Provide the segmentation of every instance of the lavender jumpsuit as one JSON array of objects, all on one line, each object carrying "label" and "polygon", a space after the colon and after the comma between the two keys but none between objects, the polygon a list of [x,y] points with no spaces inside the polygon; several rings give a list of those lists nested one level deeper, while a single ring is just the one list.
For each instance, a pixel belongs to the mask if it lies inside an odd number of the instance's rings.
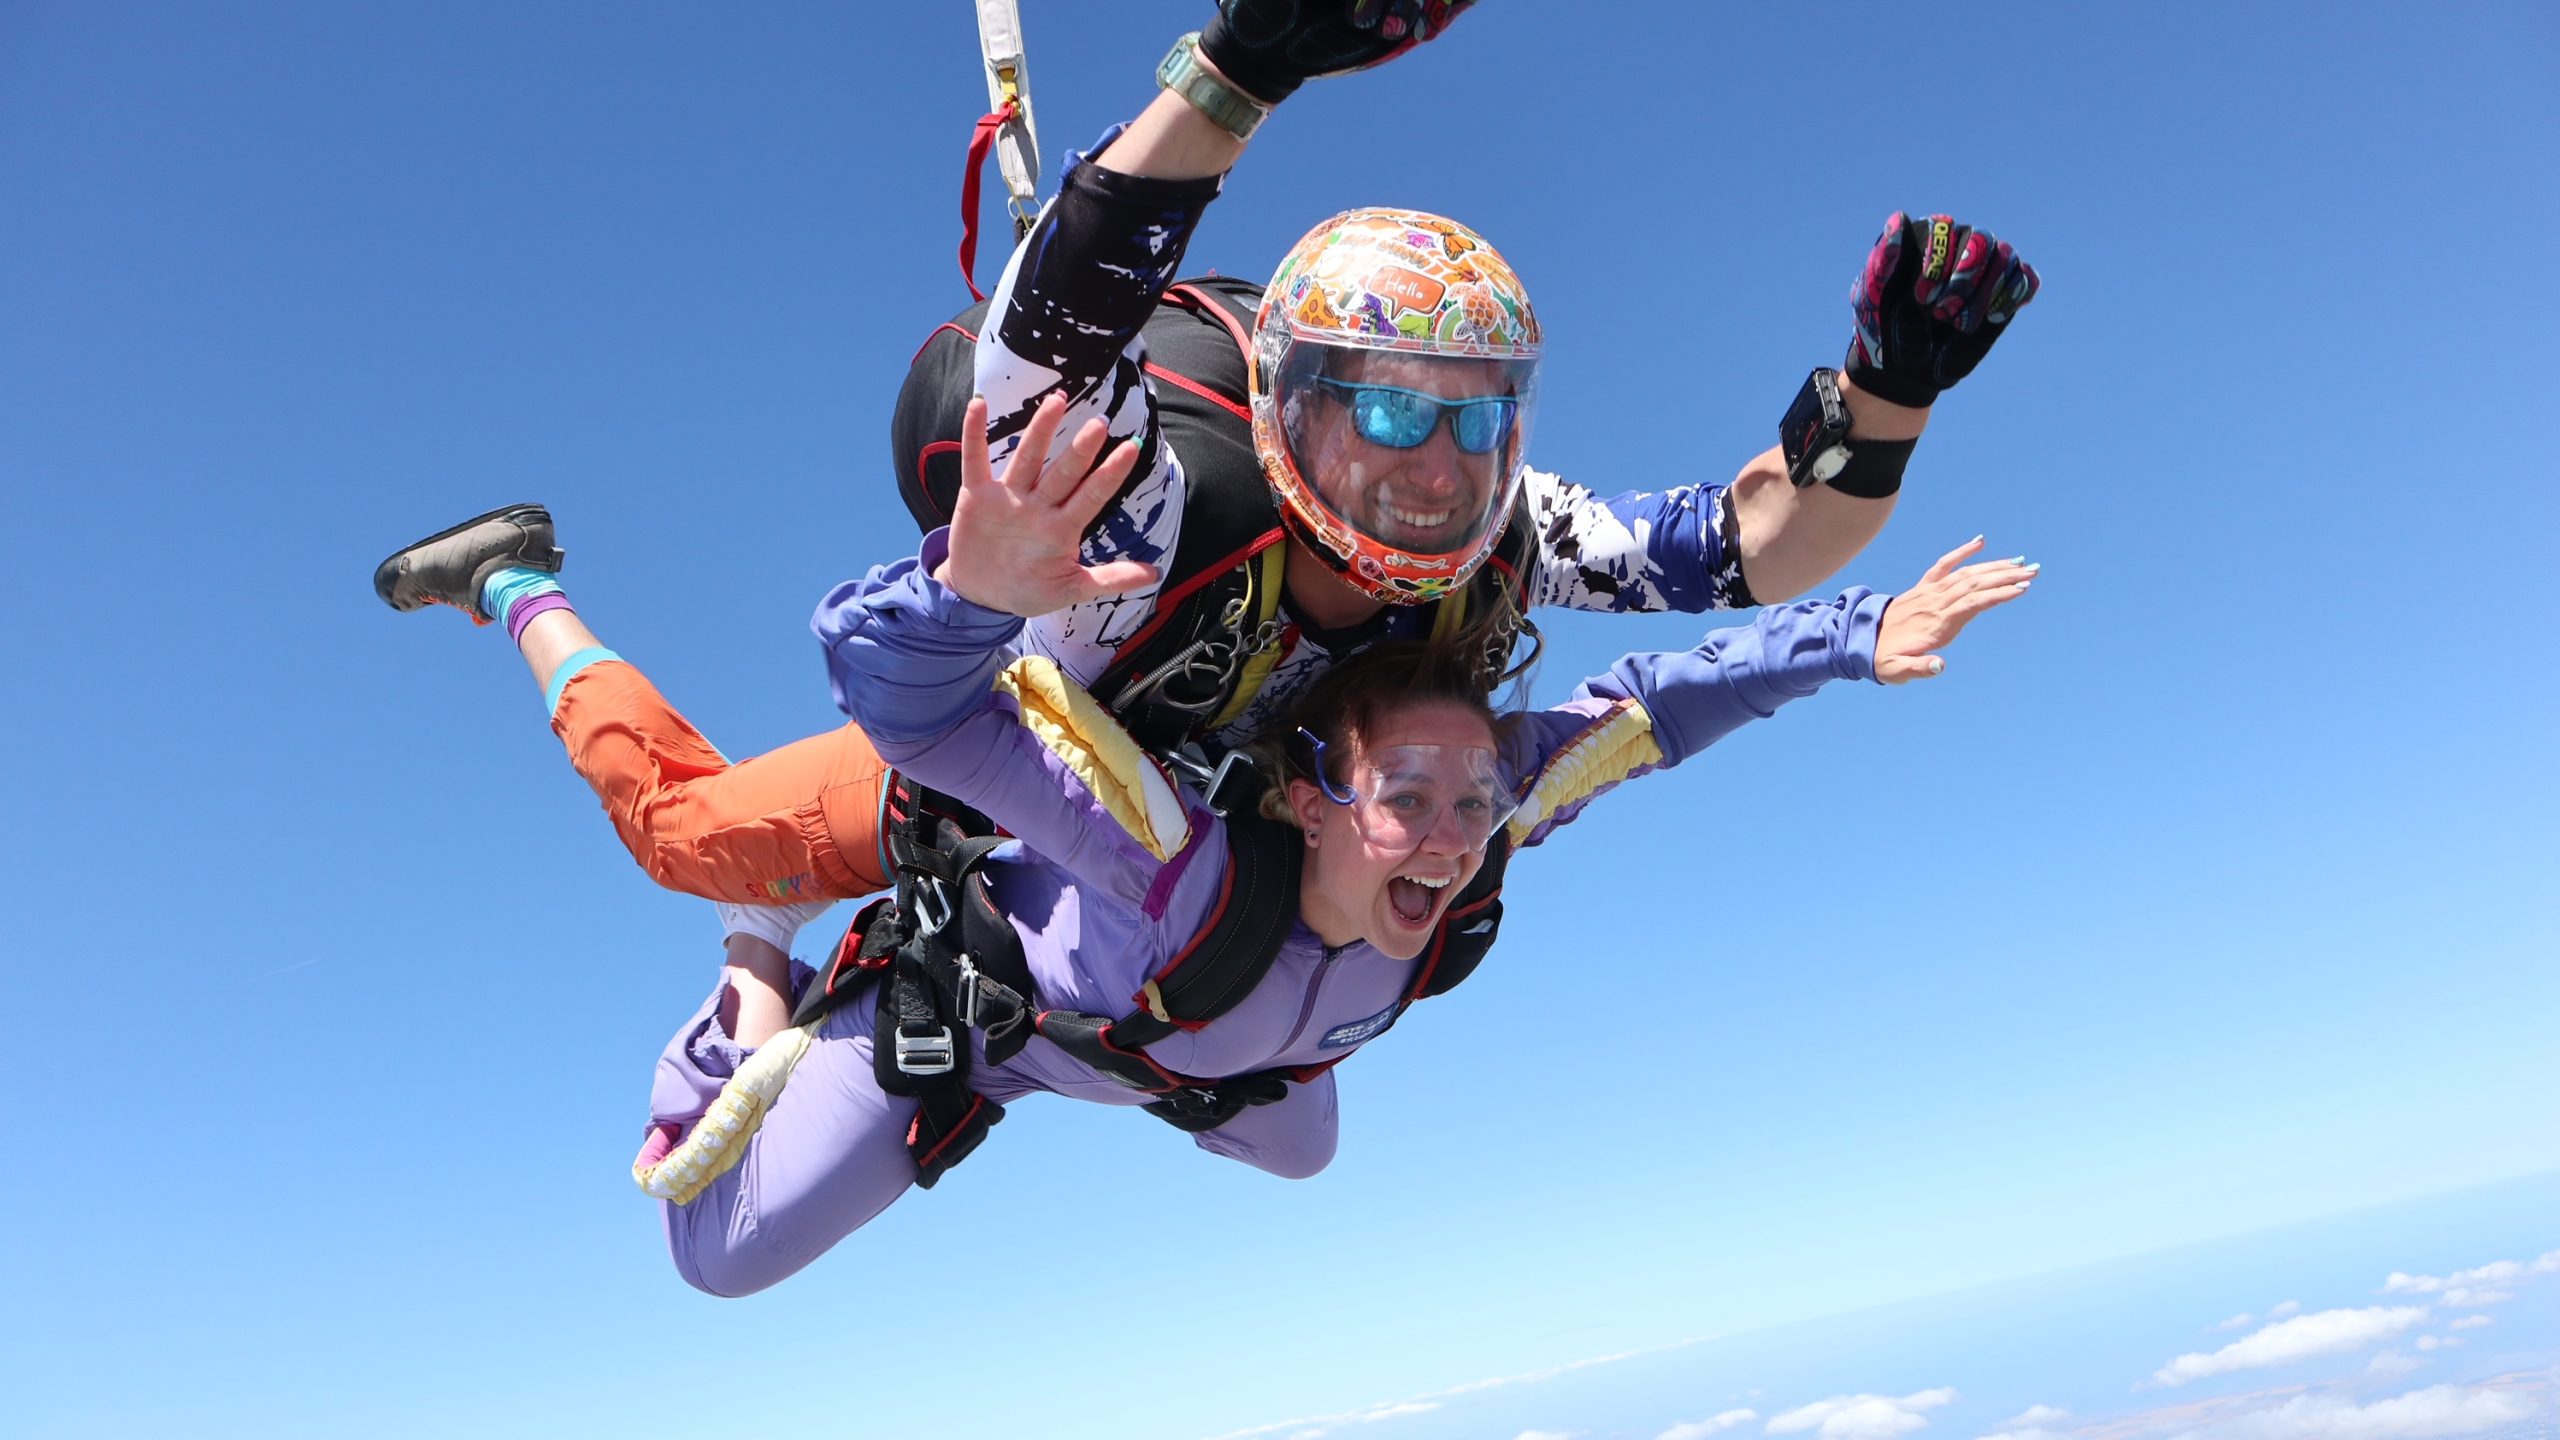
[{"label": "lavender jumpsuit", "polygon": [[[839,701],[898,769],[981,810],[1021,840],[990,861],[991,888],[1019,934],[1043,1004],[1112,1015],[1130,1010],[1144,981],[1193,934],[1214,902],[1225,860],[1225,831],[1045,656],[1013,657],[1021,621],[970,603],[929,578],[947,537],[936,531],[921,557],[897,562],[833,592],[817,616]],[[1503,742],[1515,774],[1533,777],[1509,830],[1515,849],[1533,848],[1618,781],[1676,764],[1735,729],[1834,679],[1869,679],[1885,598],[1854,588],[1835,600],[1766,608],[1748,625],[1714,632],[1690,652],[1629,655],[1555,707],[1518,717]],[[871,1005],[858,998],[821,1022],[735,1164],[684,1202],[663,1204],[671,1252],[686,1282],[713,1294],[744,1295],[787,1277],[884,1209],[915,1180],[904,1139],[915,1102],[883,1093],[873,1080]],[[1416,962],[1390,959],[1363,942],[1330,949],[1299,923],[1253,994],[1215,1022],[1148,1047],[1171,1070],[1213,1078],[1333,1060],[1381,1034],[1396,1020]],[[1330,1162],[1337,1138],[1335,1077],[1331,1071],[1192,1139],[1202,1148],[1288,1178],[1311,1176]],[[652,1129],[662,1140],[680,1137],[704,1115],[746,1054],[717,1031],[717,994],[673,1038],[656,1067]],[[972,1087],[1002,1104],[1038,1091],[1131,1107],[1145,1099],[1036,1037],[1007,1064],[972,1068]]]}]

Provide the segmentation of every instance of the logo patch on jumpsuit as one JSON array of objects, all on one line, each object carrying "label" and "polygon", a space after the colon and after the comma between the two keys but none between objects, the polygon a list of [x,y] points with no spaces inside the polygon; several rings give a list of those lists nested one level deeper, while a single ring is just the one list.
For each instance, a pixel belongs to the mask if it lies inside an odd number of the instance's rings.
[{"label": "logo patch on jumpsuit", "polygon": [[1319,1043],[1319,1048],[1327,1050],[1345,1048],[1363,1043],[1390,1027],[1403,1007],[1400,1002],[1371,1017],[1341,1024],[1325,1032]]}]

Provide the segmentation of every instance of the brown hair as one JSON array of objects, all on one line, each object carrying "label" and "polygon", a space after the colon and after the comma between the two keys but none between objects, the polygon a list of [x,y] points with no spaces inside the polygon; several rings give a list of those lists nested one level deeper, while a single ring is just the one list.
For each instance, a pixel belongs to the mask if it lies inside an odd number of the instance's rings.
[{"label": "brown hair", "polygon": [[1483,719],[1489,729],[1499,729],[1501,712],[1488,700],[1482,641],[1462,632],[1456,643],[1404,640],[1382,642],[1362,650],[1325,671],[1295,697],[1285,718],[1246,747],[1257,767],[1272,780],[1260,807],[1266,817],[1293,823],[1286,788],[1291,779],[1315,780],[1315,749],[1298,731],[1302,727],[1325,742],[1332,782],[1341,783],[1352,751],[1398,710],[1414,705],[1445,704],[1457,706]]}]

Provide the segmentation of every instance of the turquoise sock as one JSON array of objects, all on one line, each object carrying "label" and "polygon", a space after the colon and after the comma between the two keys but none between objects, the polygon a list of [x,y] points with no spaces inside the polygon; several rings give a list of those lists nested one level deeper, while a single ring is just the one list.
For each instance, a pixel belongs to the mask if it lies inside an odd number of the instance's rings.
[{"label": "turquoise sock", "polygon": [[505,568],[492,573],[483,584],[479,598],[482,612],[496,622],[506,624],[513,606],[520,601],[546,594],[564,594],[553,573],[518,566]]},{"label": "turquoise sock", "polygon": [[546,715],[557,714],[562,693],[569,681],[586,668],[603,661],[621,661],[618,653],[604,647],[587,647],[571,654],[559,666],[546,686],[544,705]]}]

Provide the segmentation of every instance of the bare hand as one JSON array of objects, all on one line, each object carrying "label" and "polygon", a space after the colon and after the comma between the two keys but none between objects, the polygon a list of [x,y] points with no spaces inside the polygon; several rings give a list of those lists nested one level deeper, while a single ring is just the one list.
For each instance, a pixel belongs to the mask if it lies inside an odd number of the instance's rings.
[{"label": "bare hand", "polygon": [[1139,457],[1137,442],[1125,442],[1094,463],[1109,435],[1101,419],[1090,420],[1053,461],[1048,453],[1067,408],[1063,395],[1052,393],[1036,409],[1002,478],[993,475],[986,432],[988,406],[982,397],[970,400],[962,427],[962,482],[953,510],[949,555],[934,577],[978,605],[1028,618],[1145,586],[1160,578],[1154,566],[1126,560],[1085,567],[1079,554],[1083,532],[1125,482]]},{"label": "bare hand", "polygon": [[1881,683],[1898,684],[1943,673],[1945,660],[1930,653],[1950,643],[1977,615],[2025,594],[2041,565],[2027,563],[2022,557],[1958,566],[1984,548],[1983,538],[1977,537],[1937,560],[1915,586],[1891,599],[1879,628],[1875,674]]}]

